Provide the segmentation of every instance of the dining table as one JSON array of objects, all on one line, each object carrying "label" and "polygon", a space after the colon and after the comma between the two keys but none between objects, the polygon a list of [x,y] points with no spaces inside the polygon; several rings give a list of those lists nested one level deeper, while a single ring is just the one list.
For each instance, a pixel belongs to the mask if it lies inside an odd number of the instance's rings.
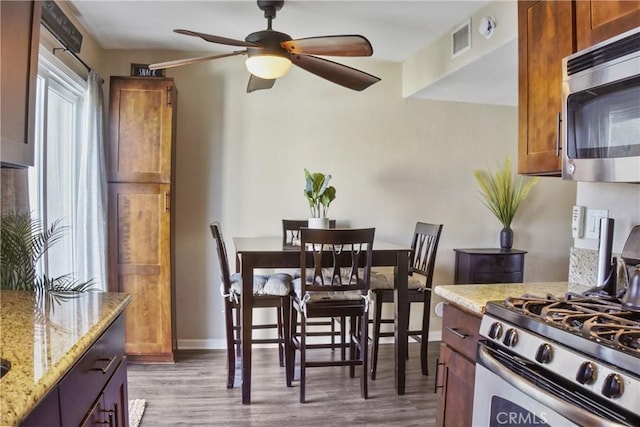
[{"label": "dining table", "polygon": [[[283,243],[282,236],[270,237],[233,237],[236,254],[236,270],[240,272],[242,277],[241,307],[242,379],[242,404],[251,404],[252,335],[253,279],[254,269],[300,268],[300,246]],[[404,246],[381,240],[375,238],[372,251],[372,266],[393,266],[395,279],[394,318],[394,336],[395,340],[394,359],[394,373],[395,389],[399,395],[405,394],[405,376],[408,347],[407,322],[406,316],[408,312],[408,277],[410,246]]]}]

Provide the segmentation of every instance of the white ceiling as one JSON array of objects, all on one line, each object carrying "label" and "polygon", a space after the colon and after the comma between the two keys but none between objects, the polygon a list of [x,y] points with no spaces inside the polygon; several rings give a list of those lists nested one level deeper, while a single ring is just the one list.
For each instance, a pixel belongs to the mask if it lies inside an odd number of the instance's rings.
[{"label": "white ceiling", "polygon": [[[267,22],[255,1],[245,0],[217,1],[156,1],[70,0],[69,8],[104,49],[155,49],[215,53],[233,51],[232,47],[209,43],[201,39],[174,33],[173,29],[185,29],[242,40],[251,32],[266,29]],[[373,59],[401,62],[462,22],[490,2],[482,0],[469,1],[401,0],[356,0],[352,1],[318,0],[287,0],[272,24],[274,30],[286,33],[295,38],[341,34],[361,34],[369,39],[374,49]],[[466,69],[466,75],[487,74],[485,70],[479,73]],[[515,69],[509,71],[511,80],[517,74]],[[496,90],[481,85],[483,92]],[[505,76],[501,76],[500,83],[504,86]],[[429,97],[428,91],[417,96]],[[468,88],[459,92],[469,94]]]}]

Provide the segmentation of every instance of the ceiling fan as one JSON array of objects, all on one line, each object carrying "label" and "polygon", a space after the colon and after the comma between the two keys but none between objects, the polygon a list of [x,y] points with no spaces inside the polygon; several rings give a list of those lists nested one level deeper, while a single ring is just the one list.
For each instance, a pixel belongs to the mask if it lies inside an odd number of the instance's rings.
[{"label": "ceiling fan", "polygon": [[337,35],[292,39],[290,35],[272,30],[272,21],[276,16],[276,12],[282,8],[284,1],[264,1],[258,0],[257,3],[268,22],[267,29],[251,33],[243,41],[182,29],[173,30],[177,33],[201,38],[208,42],[246,48],[228,53],[169,61],[148,65],[151,70],[168,68],[239,55],[247,55],[246,65],[250,73],[250,77],[247,88],[247,93],[273,87],[276,79],[285,75],[293,64],[313,74],[350,89],[361,91],[379,81],[380,78],[348,66],[319,57],[314,55],[354,57],[372,56],[373,49],[369,41],[362,35]]}]

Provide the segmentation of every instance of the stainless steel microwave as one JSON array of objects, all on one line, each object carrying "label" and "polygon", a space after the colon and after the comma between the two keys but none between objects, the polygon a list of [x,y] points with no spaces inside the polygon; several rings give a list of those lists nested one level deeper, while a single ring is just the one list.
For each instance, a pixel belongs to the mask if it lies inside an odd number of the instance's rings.
[{"label": "stainless steel microwave", "polygon": [[562,176],[564,180],[602,182],[627,182],[640,183],[640,26],[632,30],[564,58],[562,91],[563,97],[562,115],[563,155]]}]

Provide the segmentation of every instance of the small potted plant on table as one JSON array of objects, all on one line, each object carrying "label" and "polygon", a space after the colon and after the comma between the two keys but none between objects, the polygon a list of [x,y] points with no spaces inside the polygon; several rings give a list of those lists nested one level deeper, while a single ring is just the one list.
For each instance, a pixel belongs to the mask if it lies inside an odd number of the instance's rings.
[{"label": "small potted plant on table", "polygon": [[305,174],[306,186],[304,190],[304,194],[309,203],[311,216],[307,225],[311,228],[329,228],[329,220],[327,216],[329,206],[336,196],[336,190],[333,186],[329,186],[329,182],[331,178],[331,174],[315,173],[311,173],[305,168]]},{"label": "small potted plant on table", "polygon": [[475,177],[480,187],[480,192],[483,202],[498,219],[502,223],[503,227],[500,233],[500,245],[501,249],[511,249],[513,242],[513,232],[510,226],[512,221],[521,202],[526,198],[533,187],[539,181],[538,177],[531,178],[526,180],[522,177],[516,180],[512,175],[511,164],[511,158],[507,156],[503,167],[494,174],[490,170],[486,172],[478,170],[474,172]]}]

